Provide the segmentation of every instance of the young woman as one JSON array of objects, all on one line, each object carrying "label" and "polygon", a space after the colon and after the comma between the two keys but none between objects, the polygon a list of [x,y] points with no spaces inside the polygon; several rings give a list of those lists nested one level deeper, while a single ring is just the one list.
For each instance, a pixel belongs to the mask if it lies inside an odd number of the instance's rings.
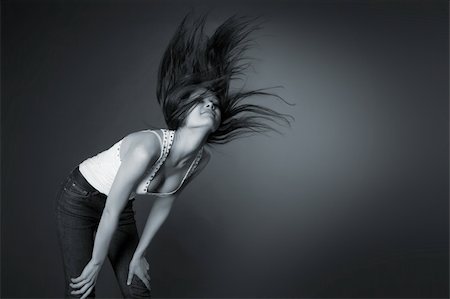
[{"label": "young woman", "polygon": [[[110,260],[124,298],[150,298],[150,286],[149,265],[145,257],[146,250],[153,237],[168,215],[174,201],[184,187],[190,183],[206,166],[212,154],[204,147],[228,142],[247,133],[262,132],[274,129],[265,122],[270,121],[290,125],[290,116],[256,104],[243,104],[242,100],[255,95],[269,95],[286,102],[279,96],[259,90],[230,92],[230,82],[243,72],[251,64],[242,62],[242,53],[250,47],[249,33],[261,27],[254,23],[255,19],[232,16],[219,26],[210,38],[205,37],[203,31],[206,15],[187,25],[189,14],[182,21],[164,53],[159,69],[157,91],[157,99],[162,108],[168,129],[144,130],[129,134],[108,149],[83,161],[73,170],[61,185],[55,204],[58,227],[58,235],[62,253],[65,276],[65,297],[95,297],[95,284],[100,270],[107,257]],[[134,217],[133,202],[137,194],[156,196],[155,200],[142,234],[139,238]]]}]

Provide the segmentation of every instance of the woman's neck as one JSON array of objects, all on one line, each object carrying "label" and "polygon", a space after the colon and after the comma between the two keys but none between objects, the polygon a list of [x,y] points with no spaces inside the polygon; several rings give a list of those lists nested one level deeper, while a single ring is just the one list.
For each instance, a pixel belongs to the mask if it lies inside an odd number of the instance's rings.
[{"label": "woman's neck", "polygon": [[184,165],[195,156],[200,149],[206,142],[209,132],[203,128],[181,127],[176,130],[172,146],[169,155],[173,165],[182,167]]}]

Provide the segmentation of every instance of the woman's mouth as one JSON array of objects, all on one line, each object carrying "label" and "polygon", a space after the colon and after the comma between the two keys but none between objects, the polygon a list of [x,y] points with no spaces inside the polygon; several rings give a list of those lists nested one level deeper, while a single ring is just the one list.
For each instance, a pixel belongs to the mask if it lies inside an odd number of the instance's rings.
[{"label": "woman's mouth", "polygon": [[201,114],[207,114],[213,117],[214,119],[215,115],[212,111],[208,110],[205,111]]}]

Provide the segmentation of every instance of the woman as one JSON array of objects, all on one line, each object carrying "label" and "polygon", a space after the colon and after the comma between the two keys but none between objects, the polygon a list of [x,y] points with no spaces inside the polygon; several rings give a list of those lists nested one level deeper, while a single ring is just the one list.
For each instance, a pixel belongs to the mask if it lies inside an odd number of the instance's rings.
[{"label": "woman", "polygon": [[[222,144],[249,133],[273,130],[265,121],[281,121],[290,126],[289,115],[282,114],[266,107],[254,104],[243,104],[242,100],[254,95],[271,95],[287,103],[276,95],[259,90],[233,92],[229,91],[230,82],[243,72],[251,64],[241,63],[242,53],[250,47],[249,33],[261,27],[253,23],[255,19],[232,16],[219,26],[210,38],[205,37],[203,32],[206,14],[187,26],[188,14],[182,21],[164,53],[159,69],[157,91],[157,99],[162,108],[168,129],[138,131],[127,135],[108,149],[84,161],[73,170],[61,186],[55,206],[58,224],[58,235],[62,253],[66,283],[65,297],[95,297],[95,284],[100,270],[107,256],[111,262],[123,296],[127,298],[150,298],[150,286],[149,265],[145,257],[146,250],[153,237],[168,215],[174,201],[184,187],[190,183],[206,166],[212,154],[204,147],[216,144]],[[133,204],[136,194],[157,196],[139,240],[134,217]]]}]

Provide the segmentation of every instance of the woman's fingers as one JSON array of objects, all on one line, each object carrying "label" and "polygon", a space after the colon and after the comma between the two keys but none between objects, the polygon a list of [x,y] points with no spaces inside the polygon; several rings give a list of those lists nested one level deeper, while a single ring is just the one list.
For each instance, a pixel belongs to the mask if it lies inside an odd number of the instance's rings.
[{"label": "woman's fingers", "polygon": [[87,274],[86,271],[82,271],[84,272],[79,276],[77,278],[73,278],[71,279],[72,283],[78,283],[83,281],[84,280],[90,279],[92,277],[92,273]]},{"label": "woman's fingers", "polygon": [[[77,283],[73,283],[69,285],[74,289],[79,288],[84,285],[88,282],[92,280],[94,276],[95,273],[92,273]],[[80,275],[80,276],[82,279],[84,275]]]},{"label": "woman's fingers", "polygon": [[150,282],[151,281],[147,280],[147,278],[143,278],[145,279],[141,279],[148,289],[150,290]]},{"label": "woman's fingers", "polygon": [[147,273],[143,273],[145,274],[142,276],[138,276],[143,282],[148,289],[150,290],[150,278]]},{"label": "woman's fingers", "polygon": [[148,273],[144,273],[145,277],[148,281],[151,281],[151,279]]},{"label": "woman's fingers", "polygon": [[93,281],[88,281],[81,289],[74,291],[71,292],[71,294],[81,294],[85,292],[86,290],[92,286],[93,286]]},{"label": "woman's fingers", "polygon": [[128,275],[127,281],[127,285],[130,285],[132,280],[132,278],[134,274],[134,273],[130,271]]},{"label": "woman's fingers", "polygon": [[84,280],[84,277],[82,273],[79,277],[75,278],[71,278],[71,281],[74,283],[80,282],[80,281]]},{"label": "woman's fingers", "polygon": [[75,283],[70,283],[70,286],[75,289],[79,288],[88,282],[90,280],[87,278],[79,282],[74,284]]},{"label": "woman's fingers", "polygon": [[94,287],[94,285],[92,285],[81,298],[82,299],[86,298],[91,292]]}]

